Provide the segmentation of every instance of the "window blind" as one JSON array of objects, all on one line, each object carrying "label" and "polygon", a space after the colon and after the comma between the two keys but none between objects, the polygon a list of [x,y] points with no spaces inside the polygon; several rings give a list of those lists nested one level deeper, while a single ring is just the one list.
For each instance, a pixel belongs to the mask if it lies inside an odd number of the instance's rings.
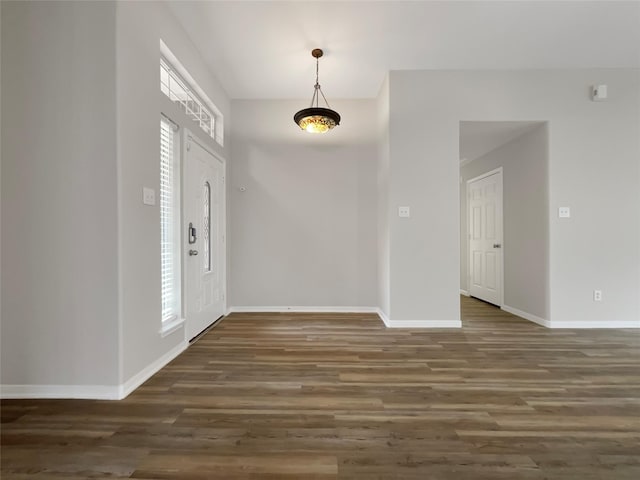
[{"label": "window blind", "polygon": [[177,303],[176,286],[176,263],[175,212],[175,201],[174,162],[174,134],[172,126],[166,121],[161,118],[160,153],[160,195],[161,251],[161,284],[162,306],[162,321],[167,322],[177,317],[176,308]]}]

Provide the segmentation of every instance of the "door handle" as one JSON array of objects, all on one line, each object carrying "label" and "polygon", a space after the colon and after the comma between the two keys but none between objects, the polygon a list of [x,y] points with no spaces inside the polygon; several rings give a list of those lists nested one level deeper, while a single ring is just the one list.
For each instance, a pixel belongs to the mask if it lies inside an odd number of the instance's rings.
[{"label": "door handle", "polygon": [[497,243],[495,244],[493,244],[493,248],[501,248],[501,244]]},{"label": "door handle", "polygon": [[195,244],[197,239],[196,234],[196,228],[194,227],[192,222],[189,223],[188,232],[188,243],[191,244]]},{"label": "door handle", "polygon": [[196,250],[191,249],[190,251],[189,249],[189,256],[194,256],[198,255],[198,251]]}]

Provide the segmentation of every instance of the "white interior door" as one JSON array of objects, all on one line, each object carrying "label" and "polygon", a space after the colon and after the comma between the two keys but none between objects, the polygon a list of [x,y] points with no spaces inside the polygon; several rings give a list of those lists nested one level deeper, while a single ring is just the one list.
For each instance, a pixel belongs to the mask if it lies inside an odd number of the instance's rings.
[{"label": "white interior door", "polygon": [[225,291],[224,192],[224,163],[200,145],[189,133],[186,144],[185,167],[184,224],[183,229],[187,238],[183,243],[185,250],[185,292],[186,306],[185,311],[187,339],[192,339],[223,315],[225,308]]},{"label": "white interior door", "polygon": [[469,291],[470,295],[502,307],[503,271],[503,257],[502,253],[503,233],[502,174],[503,170],[499,169],[467,182],[469,233]]}]

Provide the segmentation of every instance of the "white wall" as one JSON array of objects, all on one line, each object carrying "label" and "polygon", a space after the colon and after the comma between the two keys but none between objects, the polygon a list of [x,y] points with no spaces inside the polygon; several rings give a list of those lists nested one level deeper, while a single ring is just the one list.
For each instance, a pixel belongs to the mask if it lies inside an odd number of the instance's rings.
[{"label": "white wall", "polygon": [[[134,387],[186,345],[182,328],[164,338],[160,336],[159,206],[142,206],[142,186],[159,189],[159,123],[161,110],[184,127],[193,123],[159,91],[160,41],[161,37],[222,112],[228,125],[230,118],[230,103],[220,86],[163,2],[2,2],[2,171],[2,374],[3,396],[69,396],[114,398]],[[228,157],[228,140],[223,148],[207,137],[203,140],[224,157]]]},{"label": "white wall", "polygon": [[549,233],[548,178],[548,145],[547,124],[542,124],[462,167],[460,173],[462,181],[460,191],[460,239],[461,289],[468,291],[468,232],[466,186],[469,180],[499,167],[503,167],[503,223],[504,305],[545,320],[549,319],[549,256],[548,251]]},{"label": "white wall", "polygon": [[[2,42],[2,9],[0,4],[0,201],[2,197],[2,187],[1,189],[2,182],[1,178],[2,162],[1,136],[2,126],[2,121],[1,123],[2,115],[2,64],[1,60]],[[0,272],[0,350],[2,343],[2,330],[1,326],[2,322],[2,280],[1,282],[2,276]],[[2,263],[2,215],[1,200],[0,203],[0,266]],[[0,368],[0,385],[2,385],[2,378],[1,365]],[[1,356],[0,358],[0,365],[1,363]]]},{"label": "white wall", "polygon": [[[456,159],[458,152],[458,127],[456,122],[449,122],[441,115],[454,95],[431,89],[433,79],[430,72],[393,72],[389,73],[390,91],[390,172],[389,176],[390,232],[390,318],[393,322],[414,321],[426,326],[444,322],[452,326],[459,325],[459,279],[458,184],[459,168]],[[411,218],[399,218],[398,206],[410,206]]]},{"label": "white wall", "polygon": [[[403,204],[412,205],[414,216],[409,222],[394,218],[391,224],[391,293],[392,315],[410,315],[415,318],[439,318],[458,314],[459,261],[458,126],[460,121],[516,121],[537,120],[549,122],[550,320],[557,326],[574,324],[638,325],[640,316],[640,241],[639,110],[640,94],[638,70],[595,69],[591,70],[497,71],[395,71],[390,74],[391,104],[391,203],[393,207]],[[608,84],[610,100],[598,104],[590,100],[590,89],[593,84]],[[571,206],[572,219],[557,219],[558,206]],[[594,288],[603,290],[604,302],[594,304],[592,297]]]},{"label": "white wall", "polygon": [[[640,200],[639,75],[637,70],[392,72],[379,100],[333,102],[343,116],[343,124],[328,135],[312,137],[296,129],[290,116],[308,101],[234,101],[233,158],[230,187],[231,306],[382,306],[394,320],[458,320],[459,237],[458,126],[461,120],[537,120],[549,122],[549,319],[558,325],[638,323],[640,316]],[[183,125],[189,122],[158,90],[159,38],[169,46],[221,110],[229,128],[231,103],[163,2],[2,2],[1,249],[2,385],[38,385],[46,387],[75,386],[112,388],[145,375],[185,343],[182,331],[160,338],[159,209],[141,205],[142,186],[159,187],[158,118],[162,109]],[[590,85],[609,84],[609,102],[590,102]],[[398,205],[412,206],[411,219],[397,218]],[[558,206],[571,206],[572,219],[558,220]],[[230,162],[229,138],[223,148],[210,145]],[[604,302],[592,302],[593,288],[603,289]],[[388,141],[376,138],[388,117]],[[388,149],[389,162],[377,158]],[[389,233],[385,239],[385,203]]]},{"label": "white wall", "polygon": [[349,307],[376,306],[377,249],[376,192],[377,149],[376,144],[376,105],[374,100],[340,101],[332,100],[332,105],[342,116],[342,123],[331,132],[321,135],[312,135],[300,130],[293,122],[293,113],[307,105],[308,100],[256,101],[233,101],[232,150],[233,159],[229,184],[230,212],[230,305],[234,307]]},{"label": "white wall", "polygon": [[389,80],[387,75],[383,83],[377,99],[378,117],[378,169],[377,176],[378,188],[377,192],[378,200],[378,228],[377,232],[378,240],[378,288],[377,305],[388,320],[390,316],[390,235],[389,227],[390,217],[389,190],[390,165],[389,135],[389,114],[390,110],[389,97]]},{"label": "white wall", "polygon": [[75,385],[93,386],[96,390],[118,384],[117,316],[117,192],[115,132],[115,3],[2,2],[2,189],[2,382],[4,386],[41,385],[43,395],[60,386]]},{"label": "white wall", "polygon": [[[161,110],[182,126],[191,127],[194,123],[160,92],[159,77],[160,39],[167,45],[209,97],[223,113],[227,132],[230,119],[230,107],[229,100],[212,73],[207,69],[197,49],[163,2],[119,2],[117,10],[117,113],[119,201],[119,242],[121,339],[122,359],[122,381],[126,382],[166,355],[178,350],[185,340],[182,328],[163,338],[159,333],[161,322],[159,205],[147,206],[142,204],[142,186],[152,187],[159,193],[159,126]],[[225,159],[229,157],[229,140],[224,142],[224,148],[202,133],[202,140]],[[199,135],[200,129],[194,126],[192,132]]]}]

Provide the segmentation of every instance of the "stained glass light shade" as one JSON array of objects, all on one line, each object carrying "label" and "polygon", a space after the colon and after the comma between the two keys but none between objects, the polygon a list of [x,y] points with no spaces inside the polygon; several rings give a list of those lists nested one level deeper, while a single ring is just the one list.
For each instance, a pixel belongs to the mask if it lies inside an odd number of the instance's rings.
[{"label": "stained glass light shade", "polygon": [[302,129],[310,133],[324,133],[340,124],[340,115],[331,109],[319,107],[310,107],[297,112],[294,116],[294,120],[300,127]]}]

